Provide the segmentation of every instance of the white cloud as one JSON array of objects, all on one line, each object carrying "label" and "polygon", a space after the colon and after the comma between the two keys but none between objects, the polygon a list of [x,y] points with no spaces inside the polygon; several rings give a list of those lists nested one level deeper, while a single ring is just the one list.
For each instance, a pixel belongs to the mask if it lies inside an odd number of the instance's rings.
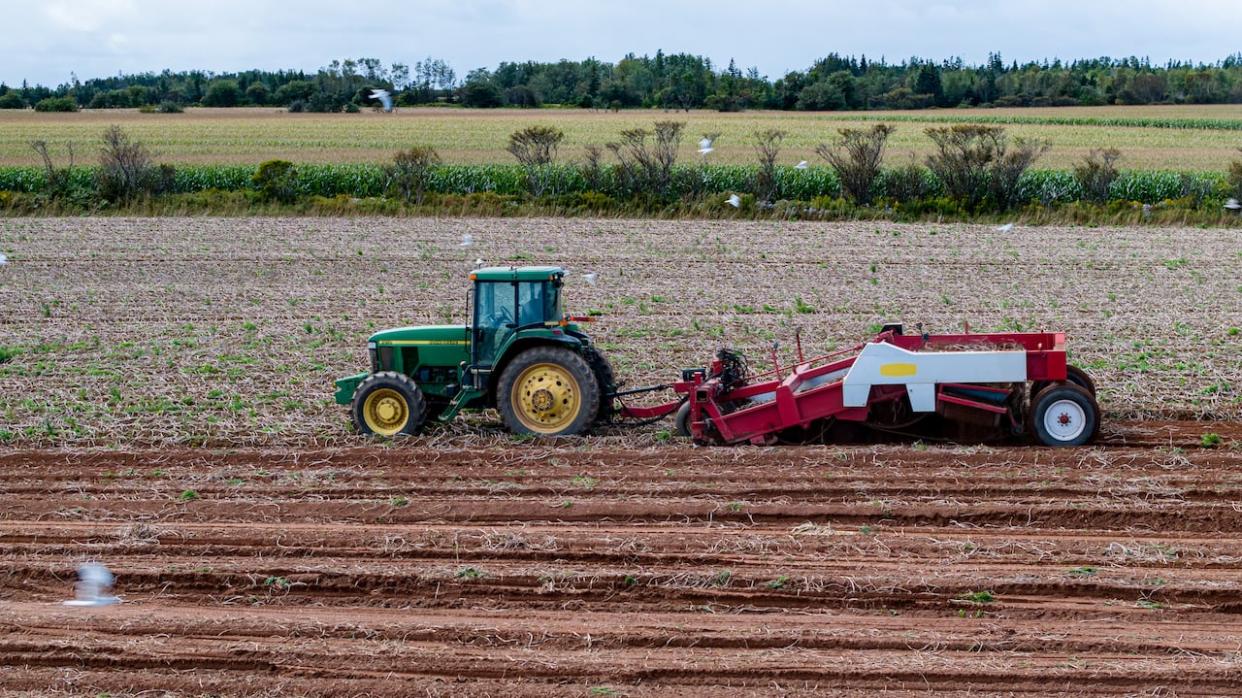
[{"label": "white cloud", "polygon": [[60,28],[81,32],[93,32],[99,30],[107,23],[134,15],[136,8],[134,0],[48,0],[44,7],[44,12],[53,25]]}]

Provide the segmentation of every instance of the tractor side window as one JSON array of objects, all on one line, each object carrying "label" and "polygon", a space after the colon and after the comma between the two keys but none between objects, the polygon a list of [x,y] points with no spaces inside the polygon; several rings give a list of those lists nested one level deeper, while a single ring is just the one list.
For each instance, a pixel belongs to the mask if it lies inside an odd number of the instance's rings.
[{"label": "tractor side window", "polygon": [[548,321],[557,318],[556,297],[556,291],[546,282],[519,282],[518,287],[518,295],[520,314],[518,321],[519,325]]},{"label": "tractor side window", "polygon": [[514,306],[514,295],[512,283],[503,282],[486,282],[478,284],[477,298],[476,302],[477,310],[477,321],[479,326],[495,328],[516,322],[516,310]]}]

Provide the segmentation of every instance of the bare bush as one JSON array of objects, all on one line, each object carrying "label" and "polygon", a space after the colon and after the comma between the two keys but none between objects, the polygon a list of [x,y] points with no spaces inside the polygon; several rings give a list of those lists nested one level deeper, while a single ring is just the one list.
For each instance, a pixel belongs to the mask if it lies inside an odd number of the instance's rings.
[{"label": "bare bush", "polygon": [[384,167],[389,190],[406,203],[422,204],[425,193],[430,183],[433,168],[442,161],[434,147],[418,145],[404,151],[399,151],[395,154],[393,163]]},{"label": "bare bush", "polygon": [[[1231,197],[1242,201],[1242,161],[1235,160],[1230,163],[1227,179],[1228,190]],[[1242,148],[1238,148],[1239,152],[1242,153]]]},{"label": "bare bush", "polygon": [[947,194],[970,208],[976,208],[990,196],[994,204],[1002,208],[1010,207],[1016,198],[1018,181],[1029,166],[1050,147],[1047,142],[1016,139],[1010,145],[1003,127],[977,124],[958,124],[953,126],[928,128],[925,132],[937,148],[927,159],[927,166],[941,182]]},{"label": "bare bush", "polygon": [[870,129],[839,129],[840,137],[834,145],[820,144],[814,150],[831,165],[840,180],[843,194],[856,204],[863,205],[871,203],[874,184],[879,174],[887,141],[896,128],[885,124],[877,124]]},{"label": "bare bush", "polygon": [[548,179],[546,169],[555,159],[559,145],[564,137],[564,132],[554,127],[536,125],[511,133],[506,150],[516,158],[521,166],[525,168],[530,192],[533,196],[541,196],[546,189]]},{"label": "bare bush", "polygon": [[97,192],[103,200],[115,203],[130,203],[142,197],[158,193],[170,187],[173,173],[171,166],[155,167],[148,149],[140,142],[131,139],[127,133],[117,125],[111,125],[103,133],[103,145],[100,152],[100,168],[97,174]]},{"label": "bare bush", "polygon": [[756,140],[755,149],[758,157],[759,167],[755,175],[754,192],[758,200],[764,202],[771,202],[777,193],[778,185],[776,174],[776,161],[784,139],[788,134],[785,130],[769,129],[755,132],[754,136]]},{"label": "bare bush", "polygon": [[589,144],[584,147],[584,158],[579,170],[587,186],[588,191],[599,191],[603,184],[603,169],[602,162],[603,150],[599,145]]},{"label": "bare bush", "polygon": [[685,124],[684,122],[663,121],[654,123],[654,132],[639,128],[623,130],[619,141],[608,143],[607,148],[617,157],[622,185],[632,193],[645,192],[668,195],[672,179],[672,173]]},{"label": "bare bush", "polygon": [[42,162],[44,173],[44,185],[41,194],[50,199],[63,198],[68,192],[69,180],[74,162],[74,151],[71,143],[67,145],[68,157],[68,165],[63,168],[56,167],[49,151],[47,142],[39,139],[30,143],[31,148],[38,154]]},{"label": "bare bush", "polygon": [[1120,175],[1116,165],[1121,156],[1120,150],[1113,148],[1106,149],[1092,149],[1086,157],[1073,168],[1074,176],[1082,190],[1084,197],[1089,200],[1102,203],[1109,199],[1112,184]]}]

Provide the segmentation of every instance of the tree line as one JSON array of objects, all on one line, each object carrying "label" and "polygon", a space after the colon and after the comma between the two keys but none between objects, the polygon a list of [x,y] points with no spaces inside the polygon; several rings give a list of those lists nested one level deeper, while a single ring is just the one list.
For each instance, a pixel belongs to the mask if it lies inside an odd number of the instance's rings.
[{"label": "tree line", "polygon": [[451,104],[481,108],[556,105],[598,109],[642,108],[739,110],[761,109],[818,111],[980,106],[999,107],[1242,103],[1242,53],[1211,63],[1169,62],[1159,66],[1144,58],[1006,62],[995,52],[983,64],[971,65],[958,58],[936,61],[915,57],[896,63],[831,53],[805,70],[794,70],[772,80],[753,67],[742,71],[732,59],[724,68],[697,54],[657,52],[654,56],[630,54],[614,63],[592,58],[551,62],[501,62],[495,69],[479,68],[461,77],[443,60],[430,57],[414,64],[386,63],[374,58],[336,60],[315,72],[254,70],[219,73],[200,70],[130,74],[80,81],[76,76],[56,87],[22,84],[19,88],[0,84],[0,108],[35,108],[47,111],[71,111],[80,108],[137,108],[178,111],[185,106],[276,106],[295,111],[338,112],[376,106],[369,93],[375,88],[390,90],[398,105]]}]

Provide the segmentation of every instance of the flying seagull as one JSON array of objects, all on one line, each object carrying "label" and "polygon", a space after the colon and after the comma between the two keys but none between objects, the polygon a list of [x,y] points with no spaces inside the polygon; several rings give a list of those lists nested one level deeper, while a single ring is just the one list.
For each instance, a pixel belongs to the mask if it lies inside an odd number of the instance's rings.
[{"label": "flying seagull", "polygon": [[112,573],[104,566],[98,563],[89,562],[81,565],[78,569],[79,580],[75,586],[75,598],[62,603],[67,606],[90,607],[106,606],[120,603],[120,599],[110,594],[114,580]]},{"label": "flying seagull", "polygon": [[714,151],[713,143],[713,139],[704,136],[699,142],[699,146],[698,153],[705,156]]},{"label": "flying seagull", "polygon": [[373,89],[370,95],[371,99],[378,100],[382,103],[384,112],[392,112],[394,103],[391,95],[387,90],[381,89]]},{"label": "flying seagull", "polygon": [[1015,227],[1014,223],[1008,223],[995,228],[996,231],[1006,233],[1010,231]]},{"label": "flying seagull", "polygon": [[[1242,210],[1242,204],[1235,198],[1231,198],[1224,204],[1224,208],[1233,211],[1237,211]],[[1,254],[0,258],[2,258]]]},{"label": "flying seagull", "polygon": [[726,204],[727,203],[735,208],[740,208],[741,202],[740,198],[737,194],[733,194],[726,200]]},{"label": "flying seagull", "polygon": [[595,285],[598,277],[598,274],[595,272],[588,272],[583,274],[584,280],[590,285]]},{"label": "flying seagull", "polygon": [[463,234],[461,242],[459,243],[459,247],[469,247],[474,244],[474,240],[472,235],[467,233],[468,234]]},{"label": "flying seagull", "polygon": [[0,253],[0,265],[8,264],[7,263],[7,256],[2,253]]},{"label": "flying seagull", "polygon": [[809,165],[807,161],[803,160],[798,163],[798,164],[794,166],[794,169],[803,170],[808,169]]}]

